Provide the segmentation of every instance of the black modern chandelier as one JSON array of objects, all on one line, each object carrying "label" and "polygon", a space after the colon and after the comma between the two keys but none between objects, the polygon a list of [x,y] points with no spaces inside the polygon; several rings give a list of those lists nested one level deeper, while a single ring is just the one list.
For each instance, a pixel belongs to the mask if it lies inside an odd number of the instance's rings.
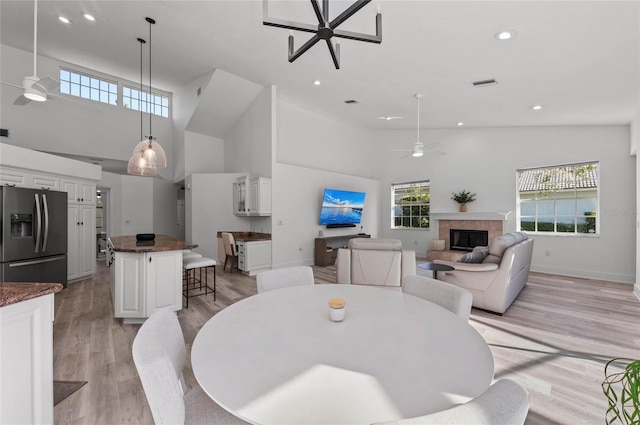
[{"label": "black modern chandelier", "polygon": [[372,0],[358,0],[332,20],[329,20],[329,0],[322,0],[322,9],[318,0],[310,0],[318,22],[318,26],[268,17],[268,0],[263,0],[263,21],[264,25],[306,32],[315,33],[312,37],[295,51],[294,44],[294,37],[290,34],[288,40],[288,62],[293,62],[304,53],[321,40],[325,40],[336,69],[340,69],[340,47],[338,42],[333,45],[331,38],[334,37],[380,44],[382,40],[382,17],[379,11],[376,16],[376,34],[372,35],[336,29],[336,28],[369,3]]}]

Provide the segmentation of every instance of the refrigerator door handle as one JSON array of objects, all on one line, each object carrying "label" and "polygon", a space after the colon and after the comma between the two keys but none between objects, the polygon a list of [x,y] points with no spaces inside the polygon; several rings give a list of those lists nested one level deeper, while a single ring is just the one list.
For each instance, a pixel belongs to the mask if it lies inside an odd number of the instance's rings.
[{"label": "refrigerator door handle", "polygon": [[43,253],[46,251],[47,247],[48,238],[49,230],[49,219],[48,206],[46,194],[43,193],[42,196],[43,205],[44,221],[44,235],[43,239],[42,248]]},{"label": "refrigerator door handle", "polygon": [[29,261],[25,261],[9,263],[8,267],[10,268],[28,266],[45,263],[56,261],[58,261],[65,258],[65,255],[60,255],[62,256],[50,257],[43,259]]},{"label": "refrigerator door handle", "polygon": [[39,195],[36,193],[35,195],[34,193],[35,199],[37,218],[36,217],[37,226],[35,240],[35,248],[34,252],[37,253],[39,252],[39,246],[41,238],[42,225],[41,216],[41,208],[39,199]]}]

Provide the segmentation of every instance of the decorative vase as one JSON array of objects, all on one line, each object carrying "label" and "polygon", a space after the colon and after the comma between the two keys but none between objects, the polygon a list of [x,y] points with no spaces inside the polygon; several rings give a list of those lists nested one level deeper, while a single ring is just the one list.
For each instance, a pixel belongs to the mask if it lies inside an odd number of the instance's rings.
[{"label": "decorative vase", "polygon": [[467,210],[467,205],[465,204],[460,204],[459,209],[460,212],[466,212]]}]

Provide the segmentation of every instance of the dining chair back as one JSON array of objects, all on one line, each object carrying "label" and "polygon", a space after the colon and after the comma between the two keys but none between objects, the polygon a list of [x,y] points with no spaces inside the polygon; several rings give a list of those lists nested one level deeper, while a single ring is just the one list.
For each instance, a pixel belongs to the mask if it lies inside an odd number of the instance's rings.
[{"label": "dining chair back", "polygon": [[424,416],[387,422],[376,423],[372,425],[466,425],[470,424],[479,425],[520,425],[524,424],[529,408],[529,396],[527,390],[520,384],[510,379],[500,379],[488,388],[483,394],[464,404],[445,410]]},{"label": "dining chair back", "polygon": [[442,281],[419,275],[411,275],[404,278],[402,289],[403,293],[413,295],[434,303],[452,312],[464,320],[468,321],[473,301],[473,297],[470,292],[460,287]]},{"label": "dining chair back", "polygon": [[169,307],[154,312],[139,329],[132,346],[133,359],[141,381],[155,424],[181,424],[210,423],[245,424],[245,422],[232,415],[211,400],[200,387],[196,387],[185,393],[186,388],[182,372],[184,367],[187,352],[181,328],[176,314]]},{"label": "dining chair back", "polygon": [[277,269],[261,272],[256,275],[257,291],[259,293],[280,288],[299,285],[313,285],[314,283],[313,269],[309,266],[298,266],[286,268]]},{"label": "dining chair back", "polygon": [[225,260],[223,270],[226,270],[227,262],[231,259],[230,266],[230,272],[233,272],[234,262],[235,262],[237,267],[238,260],[238,256],[237,249],[235,241],[233,234],[224,231],[221,235],[224,248],[225,252]]}]

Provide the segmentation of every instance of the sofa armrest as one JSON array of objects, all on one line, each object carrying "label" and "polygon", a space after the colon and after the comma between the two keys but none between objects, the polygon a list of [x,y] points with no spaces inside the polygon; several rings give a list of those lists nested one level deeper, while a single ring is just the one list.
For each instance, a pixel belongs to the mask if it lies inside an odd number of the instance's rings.
[{"label": "sofa armrest", "polygon": [[434,262],[438,264],[443,264],[448,265],[452,267],[456,270],[478,272],[489,271],[493,271],[498,269],[500,265],[493,263],[465,263],[457,262],[435,259]]},{"label": "sofa armrest", "polygon": [[337,283],[347,284],[351,284],[351,250],[346,248],[339,248],[337,253],[336,264],[336,279]]}]

